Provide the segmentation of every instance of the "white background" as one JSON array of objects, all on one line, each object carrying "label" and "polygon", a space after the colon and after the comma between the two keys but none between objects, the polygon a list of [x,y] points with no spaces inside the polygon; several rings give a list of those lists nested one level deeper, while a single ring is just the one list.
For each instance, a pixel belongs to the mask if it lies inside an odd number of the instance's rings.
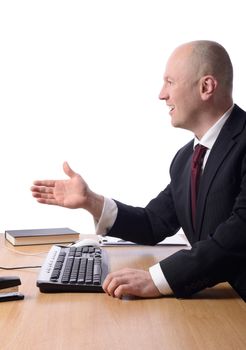
[{"label": "white background", "polygon": [[71,1],[0,0],[0,230],[65,226],[78,230],[83,233],[93,233],[94,225],[90,215],[82,210],[71,210],[38,204],[32,197],[29,189],[34,179],[63,178],[62,163],[66,159],[73,169],[83,175],[93,190],[133,205],[144,206],[165,187],[169,180],[169,164],[176,151],[193,136],[190,132],[172,128],[166,104],[158,100],[166,61],[174,48],[184,42],[199,39],[208,39],[220,42],[229,52],[234,65],[234,101],[246,110],[245,88],[244,84],[246,76],[245,13],[242,0],[224,1],[171,0],[111,0]]}]

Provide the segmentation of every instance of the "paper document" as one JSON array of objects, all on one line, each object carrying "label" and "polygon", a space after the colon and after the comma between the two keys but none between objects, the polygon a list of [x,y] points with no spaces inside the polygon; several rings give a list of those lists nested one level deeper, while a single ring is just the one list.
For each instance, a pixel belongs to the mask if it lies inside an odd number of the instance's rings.
[{"label": "paper document", "polygon": [[[129,241],[125,241],[119,238],[114,237],[110,236],[104,236],[106,237],[100,236],[99,241],[102,246],[112,246],[135,245],[137,244]],[[169,237],[166,238],[162,241],[157,244],[158,245],[174,245],[189,246],[189,244],[184,234],[176,234],[176,235]]]}]

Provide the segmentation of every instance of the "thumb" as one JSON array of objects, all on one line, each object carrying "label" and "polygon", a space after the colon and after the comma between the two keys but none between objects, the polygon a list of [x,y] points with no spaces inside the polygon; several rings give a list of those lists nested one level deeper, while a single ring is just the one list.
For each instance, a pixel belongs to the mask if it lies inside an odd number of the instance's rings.
[{"label": "thumb", "polygon": [[63,169],[66,175],[67,175],[71,178],[75,176],[76,175],[77,175],[70,167],[68,163],[69,162],[64,162],[63,165]]}]

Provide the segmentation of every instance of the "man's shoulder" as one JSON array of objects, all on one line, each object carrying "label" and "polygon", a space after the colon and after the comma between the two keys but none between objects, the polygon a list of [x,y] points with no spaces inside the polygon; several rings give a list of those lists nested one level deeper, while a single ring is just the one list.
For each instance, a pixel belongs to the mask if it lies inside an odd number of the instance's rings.
[{"label": "man's shoulder", "polygon": [[241,108],[237,105],[235,104],[230,116],[222,129],[222,132],[220,133],[220,137],[227,137],[226,133],[227,134],[231,136],[230,137],[234,138],[241,135],[241,136],[245,137],[246,129],[246,112]]},{"label": "man's shoulder", "polygon": [[170,172],[172,172],[173,169],[174,171],[175,172],[179,172],[179,169],[183,169],[189,160],[193,152],[194,139],[191,140],[181,148],[178,150],[172,161],[170,168]]},{"label": "man's shoulder", "polygon": [[185,155],[190,156],[190,155],[193,151],[194,142],[194,138],[191,140],[179,149],[176,154],[174,158],[174,160],[177,158],[185,156]]},{"label": "man's shoulder", "polygon": [[232,112],[233,113],[237,113],[244,114],[245,117],[246,115],[246,111],[243,110],[239,105],[235,104],[234,105]]},{"label": "man's shoulder", "polygon": [[234,123],[238,123],[243,122],[243,124],[246,120],[246,111],[245,111],[240,107],[236,104],[234,104],[234,106],[232,110],[231,114],[226,124]]}]

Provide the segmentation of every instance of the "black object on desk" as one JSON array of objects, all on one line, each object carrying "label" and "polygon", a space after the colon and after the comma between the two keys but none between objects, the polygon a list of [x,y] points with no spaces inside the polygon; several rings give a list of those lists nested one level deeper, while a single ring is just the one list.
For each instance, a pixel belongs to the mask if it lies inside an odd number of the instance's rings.
[{"label": "black object on desk", "polygon": [[21,300],[24,299],[24,295],[18,292],[18,286],[21,285],[21,282],[19,277],[15,276],[3,276],[5,277],[0,277],[0,302],[7,301],[17,300]]}]

